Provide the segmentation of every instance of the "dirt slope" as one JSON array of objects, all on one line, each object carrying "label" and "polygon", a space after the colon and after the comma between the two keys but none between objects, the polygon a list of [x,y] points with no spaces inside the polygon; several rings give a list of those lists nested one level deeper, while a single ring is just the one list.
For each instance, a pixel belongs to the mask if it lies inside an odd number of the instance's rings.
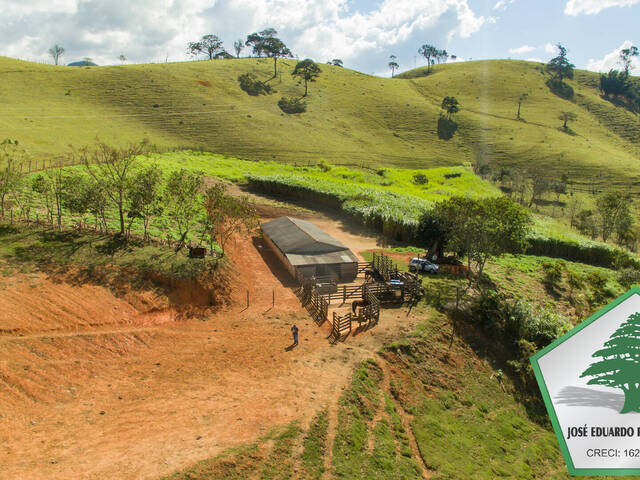
[{"label": "dirt slope", "polygon": [[[19,276],[3,279],[0,289],[0,352],[0,479],[70,479],[155,478],[214,455],[231,446],[257,438],[269,428],[298,418],[304,425],[319,408],[335,400],[356,365],[391,338],[412,328],[415,320],[398,311],[385,311],[380,326],[337,346],[327,344],[328,324],[318,327],[302,309],[287,280],[266,255],[251,239],[238,239],[228,249],[239,274],[232,307],[203,319],[178,320],[172,311],[144,313],[100,287],[71,285],[40,277]],[[300,327],[301,343],[294,351],[284,351],[290,343],[290,326],[294,321]],[[349,234],[339,222],[334,222],[331,230],[347,242]],[[250,307],[246,308],[246,290],[250,295]],[[362,238],[363,245],[376,240]],[[275,308],[270,307],[275,293]]]}]

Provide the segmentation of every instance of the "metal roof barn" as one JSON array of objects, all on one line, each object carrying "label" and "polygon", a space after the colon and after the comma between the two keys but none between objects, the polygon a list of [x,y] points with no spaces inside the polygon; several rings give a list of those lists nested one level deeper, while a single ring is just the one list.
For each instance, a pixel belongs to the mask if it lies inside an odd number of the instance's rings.
[{"label": "metal roof barn", "polygon": [[358,259],[345,245],[322,230],[311,222],[289,217],[282,217],[262,224],[262,229],[266,242],[284,264],[293,277],[300,275],[304,277],[321,276],[330,276],[339,282],[350,282],[356,277]]}]

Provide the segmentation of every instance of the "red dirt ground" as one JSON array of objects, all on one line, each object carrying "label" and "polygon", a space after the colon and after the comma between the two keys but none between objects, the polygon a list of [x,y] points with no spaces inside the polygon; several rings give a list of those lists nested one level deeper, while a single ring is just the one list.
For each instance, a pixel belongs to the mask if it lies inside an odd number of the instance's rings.
[{"label": "red dirt ground", "polygon": [[[415,320],[403,310],[384,310],[380,325],[333,347],[327,341],[329,324],[318,327],[303,310],[283,271],[249,239],[238,239],[229,248],[229,256],[247,287],[235,288],[232,307],[203,319],[181,320],[170,310],[146,314],[100,286],[75,286],[38,274],[0,277],[0,479],[154,479],[217,454],[229,447],[256,439],[268,429],[298,419],[305,425],[319,408],[336,399],[356,364],[391,339],[414,328]],[[358,237],[327,217],[316,217],[317,223],[357,251],[376,247],[375,237]],[[301,344],[291,352],[284,351],[290,343],[290,325],[295,322],[300,328]],[[250,295],[250,307],[246,308],[246,288]],[[275,308],[270,307],[275,293]]]}]

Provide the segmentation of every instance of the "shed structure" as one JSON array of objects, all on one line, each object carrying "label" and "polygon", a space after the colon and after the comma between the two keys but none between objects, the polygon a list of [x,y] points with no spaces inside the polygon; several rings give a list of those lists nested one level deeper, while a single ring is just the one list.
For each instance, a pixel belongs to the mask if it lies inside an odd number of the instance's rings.
[{"label": "shed structure", "polygon": [[335,281],[345,283],[353,281],[357,275],[358,265],[358,258],[342,243],[328,234],[312,223],[300,219],[288,217],[282,217],[261,224],[265,241],[283,263],[291,275],[295,278],[298,274],[307,278],[314,276],[331,276]]}]

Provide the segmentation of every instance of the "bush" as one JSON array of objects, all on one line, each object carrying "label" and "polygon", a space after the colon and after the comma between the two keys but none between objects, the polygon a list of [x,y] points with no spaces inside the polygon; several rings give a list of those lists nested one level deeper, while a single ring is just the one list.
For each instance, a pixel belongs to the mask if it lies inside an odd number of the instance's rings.
[{"label": "bush", "polygon": [[559,261],[554,262],[542,262],[542,268],[544,275],[544,283],[551,287],[557,287],[562,280],[563,274],[566,268],[563,262]]},{"label": "bush", "polygon": [[483,326],[489,333],[507,341],[507,346],[514,348],[523,340],[534,344],[539,348],[545,347],[568,330],[571,326],[565,318],[548,308],[540,309],[534,309],[530,303],[521,300],[513,301],[508,300],[505,296],[494,291],[488,291],[481,296],[473,307],[475,316],[481,320]]},{"label": "bush", "polygon": [[418,174],[413,175],[413,183],[417,184],[418,185],[424,185],[428,183],[428,178],[423,174],[420,173]]},{"label": "bush", "polygon": [[264,94],[269,94],[273,91],[270,86],[259,80],[254,75],[250,73],[239,75],[238,80],[241,89],[247,93],[252,96],[258,96]]},{"label": "bush", "polygon": [[283,112],[290,114],[302,113],[306,111],[306,102],[297,98],[283,97],[278,101],[278,105]]},{"label": "bush", "polygon": [[462,174],[459,172],[452,172],[454,173],[450,173],[444,174],[444,178],[447,179],[457,178],[461,176]]},{"label": "bush", "polygon": [[332,169],[332,165],[328,163],[325,159],[321,159],[317,165],[322,171],[327,172],[331,170]]},{"label": "bush", "polygon": [[640,271],[631,268],[627,268],[619,272],[618,278],[618,282],[624,287],[628,289],[635,285],[640,285]]}]

